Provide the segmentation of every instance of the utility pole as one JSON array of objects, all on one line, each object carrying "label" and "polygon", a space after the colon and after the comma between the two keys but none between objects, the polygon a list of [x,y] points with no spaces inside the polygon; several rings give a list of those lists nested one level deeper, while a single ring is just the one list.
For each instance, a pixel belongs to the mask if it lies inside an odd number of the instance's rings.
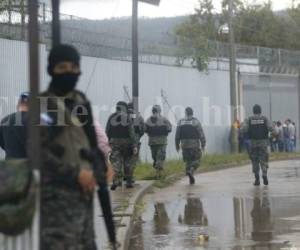
[{"label": "utility pole", "polygon": [[29,120],[29,144],[29,157],[31,162],[34,167],[38,168],[38,163],[37,159],[39,148],[39,139],[38,126],[40,118],[39,111],[38,102],[37,97],[39,93],[39,36],[38,13],[38,0],[30,0],[29,3],[29,66],[29,81],[30,97]]},{"label": "utility pole", "polygon": [[139,111],[139,79],[138,50],[138,0],[132,0],[132,99],[134,107],[134,111],[137,115]]},{"label": "utility pole", "polygon": [[61,40],[60,22],[59,18],[60,12],[59,13],[60,0],[52,0],[52,47],[53,47],[60,44]]},{"label": "utility pole", "polygon": [[232,126],[231,135],[231,152],[233,153],[237,153],[238,151],[238,130],[235,124],[238,118],[237,92],[236,75],[236,57],[235,42],[233,24],[233,0],[229,0],[229,11],[228,15],[229,31],[230,56],[230,100],[232,113],[231,114],[231,122]]},{"label": "utility pole", "polygon": [[[29,115],[29,120],[28,133],[29,139],[27,140],[29,151],[29,162],[30,166],[41,171],[40,164],[40,139],[39,126],[38,126],[40,119],[38,96],[39,90],[39,36],[38,13],[38,0],[28,0],[29,12],[29,66],[29,86],[30,92]],[[39,239],[41,239],[41,229],[40,231]]]},{"label": "utility pole", "polygon": [[24,1],[26,0],[20,0],[20,5],[21,21],[21,39],[24,39],[24,41],[26,37],[25,32],[25,5]]},{"label": "utility pole", "polygon": [[160,3],[160,0],[132,0],[132,99],[135,113],[138,114],[139,110],[139,61],[138,57],[139,57],[138,35],[138,3],[139,1],[153,5],[157,5],[157,7]]}]

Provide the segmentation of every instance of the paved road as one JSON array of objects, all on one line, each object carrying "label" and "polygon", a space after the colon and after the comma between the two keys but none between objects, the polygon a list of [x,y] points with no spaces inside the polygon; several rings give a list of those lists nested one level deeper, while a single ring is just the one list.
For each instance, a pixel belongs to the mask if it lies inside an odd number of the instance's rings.
[{"label": "paved road", "polygon": [[[197,175],[195,187],[187,185],[187,177],[171,187],[156,192],[145,197],[146,207],[142,217],[143,223],[137,223],[131,243],[130,250],[173,249],[236,249],[300,249],[300,161],[286,161],[270,163],[270,184],[267,188],[263,186],[257,187],[252,186],[253,179],[250,166]],[[209,235],[209,241],[203,241],[200,235]]]}]

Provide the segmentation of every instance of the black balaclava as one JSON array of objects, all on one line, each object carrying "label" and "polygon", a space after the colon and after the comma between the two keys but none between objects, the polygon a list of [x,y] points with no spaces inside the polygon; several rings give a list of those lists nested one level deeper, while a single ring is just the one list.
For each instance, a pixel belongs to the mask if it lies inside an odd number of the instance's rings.
[{"label": "black balaclava", "polygon": [[54,47],[51,51],[48,58],[48,72],[52,79],[50,84],[50,88],[56,95],[63,96],[75,89],[80,73],[72,73],[54,74],[53,70],[55,66],[59,63],[67,61],[73,63],[79,67],[80,65],[80,56],[76,49],[69,45],[62,44]]}]

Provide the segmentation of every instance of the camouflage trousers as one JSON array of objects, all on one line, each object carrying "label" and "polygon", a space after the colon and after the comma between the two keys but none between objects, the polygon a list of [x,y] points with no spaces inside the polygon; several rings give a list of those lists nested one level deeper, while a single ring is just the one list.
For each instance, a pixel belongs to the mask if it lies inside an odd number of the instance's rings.
[{"label": "camouflage trousers", "polygon": [[95,241],[94,226],[93,195],[88,196],[84,194],[78,189],[50,187],[48,188],[43,188],[41,194],[41,250],[95,250],[97,249]]},{"label": "camouflage trousers", "polygon": [[166,145],[152,145],[150,146],[152,155],[153,163],[153,167],[158,170],[162,170],[163,168],[164,162],[166,158]]},{"label": "camouflage trousers", "polygon": [[128,177],[132,177],[134,172],[134,168],[137,162],[137,157],[139,156],[133,155],[133,151],[132,146],[124,145],[113,145],[112,148],[112,152],[110,158],[110,160],[113,166],[115,173],[114,179],[113,182],[114,184],[121,185],[122,183],[123,177],[128,178]]},{"label": "camouflage trousers", "polygon": [[138,147],[138,153],[136,155],[132,155],[131,164],[131,170],[133,176],[136,167],[140,159],[140,152],[141,144],[139,144]]},{"label": "camouflage trousers", "polygon": [[251,147],[250,150],[250,157],[252,164],[252,169],[254,174],[258,174],[259,175],[261,169],[263,176],[267,176],[268,166],[269,155],[268,154],[268,150],[267,146],[257,146],[255,147]]},{"label": "camouflage trousers", "polygon": [[182,148],[182,151],[183,159],[186,164],[186,174],[193,174],[194,170],[195,170],[200,166],[200,162],[202,155],[202,153],[200,149],[198,148]]}]

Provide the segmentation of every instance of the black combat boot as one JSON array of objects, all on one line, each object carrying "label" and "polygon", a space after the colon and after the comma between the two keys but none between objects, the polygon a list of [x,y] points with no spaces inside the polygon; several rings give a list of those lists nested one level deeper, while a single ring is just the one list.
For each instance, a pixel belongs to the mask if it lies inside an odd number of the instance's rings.
[{"label": "black combat boot", "polygon": [[113,191],[115,191],[118,186],[119,185],[112,183],[114,184],[112,184],[110,189]]},{"label": "black combat boot", "polygon": [[122,182],[117,183],[119,182],[116,181],[113,181],[113,184],[112,184],[110,189],[113,191],[115,191],[116,190],[118,186],[122,186]]},{"label": "black combat boot", "polygon": [[263,181],[264,185],[268,186],[266,185],[270,184],[268,183],[268,179],[267,176],[263,176]]},{"label": "black combat boot", "polygon": [[194,185],[195,183],[195,179],[192,173],[188,172],[190,173],[187,173],[188,177],[189,177],[189,181],[190,185]]},{"label": "black combat boot", "polygon": [[153,168],[156,169],[157,168],[156,165],[156,160],[154,160],[153,163]]},{"label": "black combat boot", "polygon": [[260,178],[258,174],[257,175],[256,173],[255,178],[254,186],[259,186],[260,184]]},{"label": "black combat boot", "polygon": [[133,188],[134,187],[134,183],[133,182],[132,177],[126,177],[126,188]]}]

